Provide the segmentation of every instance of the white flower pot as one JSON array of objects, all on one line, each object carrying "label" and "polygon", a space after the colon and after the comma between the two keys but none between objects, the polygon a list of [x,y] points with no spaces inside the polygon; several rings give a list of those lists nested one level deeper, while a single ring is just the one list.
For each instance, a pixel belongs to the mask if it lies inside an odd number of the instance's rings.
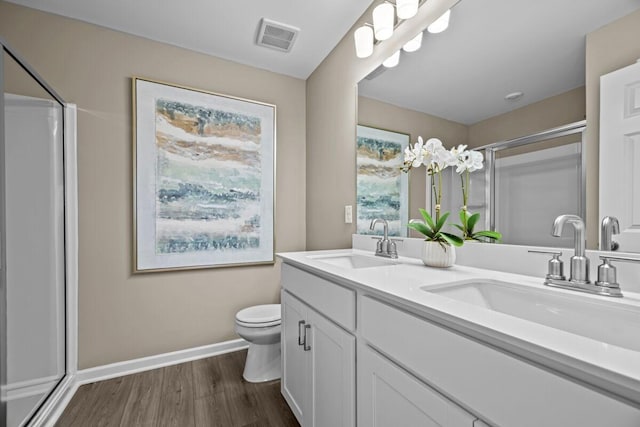
[{"label": "white flower pot", "polygon": [[429,241],[423,241],[422,260],[425,265],[433,267],[445,268],[454,265],[456,258],[455,247],[449,244]]}]

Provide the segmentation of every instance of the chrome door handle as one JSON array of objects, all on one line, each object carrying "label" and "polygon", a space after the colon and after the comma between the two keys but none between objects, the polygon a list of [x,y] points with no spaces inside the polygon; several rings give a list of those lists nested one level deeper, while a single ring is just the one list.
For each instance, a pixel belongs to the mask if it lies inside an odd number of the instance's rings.
[{"label": "chrome door handle", "polygon": [[[298,344],[299,346],[303,346],[305,343],[306,342],[302,340],[302,335],[300,327],[305,324],[305,322],[304,320],[300,320],[298,323]],[[306,334],[305,335],[306,337]]]},{"label": "chrome door handle", "polygon": [[311,325],[308,325],[308,324],[304,326],[304,334],[303,347],[304,351],[308,351],[311,350],[311,346],[309,345],[307,345],[307,329],[308,331],[311,327]]}]

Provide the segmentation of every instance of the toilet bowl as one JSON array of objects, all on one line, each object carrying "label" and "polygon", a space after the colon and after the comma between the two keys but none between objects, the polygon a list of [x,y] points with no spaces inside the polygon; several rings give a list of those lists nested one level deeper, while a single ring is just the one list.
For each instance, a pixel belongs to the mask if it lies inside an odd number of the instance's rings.
[{"label": "toilet bowl", "polygon": [[243,374],[243,378],[249,382],[264,382],[281,378],[281,349],[280,345],[281,337],[281,304],[269,304],[249,307],[239,311],[236,315],[235,328],[237,334],[249,342],[249,346]]}]

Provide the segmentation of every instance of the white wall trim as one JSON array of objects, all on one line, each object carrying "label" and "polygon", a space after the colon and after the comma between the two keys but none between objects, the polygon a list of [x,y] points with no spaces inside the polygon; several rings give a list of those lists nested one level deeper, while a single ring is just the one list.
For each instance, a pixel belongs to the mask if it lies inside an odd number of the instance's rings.
[{"label": "white wall trim", "polygon": [[64,139],[65,209],[65,238],[66,264],[65,268],[66,282],[66,376],[56,388],[30,423],[29,427],[53,426],[66,407],[78,388],[76,381],[77,361],[77,327],[78,321],[77,317],[78,307],[77,295],[78,289],[78,224],[77,135],[77,108],[76,104],[66,103],[64,111]]},{"label": "white wall trim", "polygon": [[248,342],[243,339],[237,339],[228,341],[167,353],[136,359],[80,370],[76,373],[76,382],[80,385],[113,378],[186,362],[210,357],[244,349],[248,347]]},{"label": "white wall trim", "polygon": [[78,188],[77,165],[77,108],[75,104],[66,104],[64,119],[65,128],[64,132],[65,180],[65,219],[66,281],[66,374],[72,376],[77,372],[78,325],[78,301],[77,297],[78,289]]}]

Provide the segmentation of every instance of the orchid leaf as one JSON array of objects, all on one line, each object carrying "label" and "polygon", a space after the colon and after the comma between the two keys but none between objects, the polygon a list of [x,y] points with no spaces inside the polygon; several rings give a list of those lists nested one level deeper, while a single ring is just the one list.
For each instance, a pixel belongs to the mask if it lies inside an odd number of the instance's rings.
[{"label": "orchid leaf", "polygon": [[479,213],[475,213],[468,218],[467,223],[467,229],[470,235],[471,234],[472,234],[474,228],[477,222],[480,218],[480,214]]},{"label": "orchid leaf", "polygon": [[467,223],[467,217],[468,215],[466,210],[462,209],[459,212],[459,217],[464,227]]},{"label": "orchid leaf", "polygon": [[436,224],[434,228],[434,231],[440,231],[444,226],[447,219],[449,215],[449,212],[447,212],[443,214],[442,215]]},{"label": "orchid leaf", "polygon": [[479,231],[475,233],[474,232],[474,236],[490,238],[489,239],[499,240],[503,239],[501,233],[494,231],[486,230],[484,231]]},{"label": "orchid leaf", "polygon": [[459,247],[463,245],[464,241],[458,236],[449,233],[443,232],[439,233],[442,237],[444,241],[445,240],[451,245]]},{"label": "orchid leaf", "polygon": [[411,223],[407,225],[408,227],[413,229],[427,237],[431,237],[433,233],[431,229],[426,226],[425,224],[419,223]]},{"label": "orchid leaf", "polygon": [[424,209],[420,208],[419,210],[425,221],[429,226],[432,230],[435,230],[436,229],[435,224],[432,218],[428,212]]}]

